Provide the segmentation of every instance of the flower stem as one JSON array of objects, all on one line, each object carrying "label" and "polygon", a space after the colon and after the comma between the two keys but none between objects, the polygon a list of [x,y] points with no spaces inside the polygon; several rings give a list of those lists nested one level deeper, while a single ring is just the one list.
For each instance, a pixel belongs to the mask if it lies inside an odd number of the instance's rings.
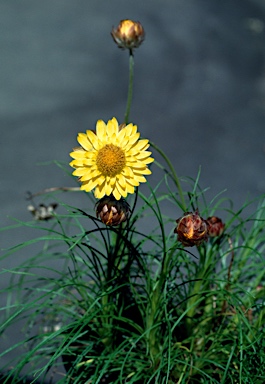
[{"label": "flower stem", "polygon": [[134,69],[134,59],[133,52],[131,49],[129,52],[129,83],[128,90],[127,103],[125,115],[125,121],[124,121],[126,125],[128,124],[129,120],[130,111],[132,102],[133,88]]},{"label": "flower stem", "polygon": [[151,146],[161,155],[166,162],[171,172],[173,180],[177,188],[179,194],[180,200],[181,209],[185,212],[187,210],[185,201],[182,188],[178,177],[174,168],[171,162],[167,156],[157,145],[152,142],[150,142]]},{"label": "flower stem", "polygon": [[169,273],[170,263],[171,258],[174,251],[172,250],[164,254],[160,276],[158,280],[155,284],[153,293],[151,297],[150,303],[150,307],[149,312],[147,316],[147,327],[150,331],[148,336],[150,352],[151,358],[154,365],[156,366],[159,364],[160,356],[160,341],[158,337],[159,326],[163,312],[158,310],[162,307],[162,302],[164,299],[165,289],[167,278]]},{"label": "flower stem", "polygon": [[[206,300],[203,293],[209,289],[210,284],[209,275],[212,271],[213,255],[211,252],[207,252],[205,247],[202,246],[197,248],[199,252],[200,256],[200,262],[198,268],[198,272],[196,273],[194,285],[189,294],[189,297],[187,301],[187,310],[186,323],[188,334],[191,335],[193,331],[195,322],[194,320],[194,316],[200,305],[202,300]],[[206,309],[206,305],[204,309]]]}]

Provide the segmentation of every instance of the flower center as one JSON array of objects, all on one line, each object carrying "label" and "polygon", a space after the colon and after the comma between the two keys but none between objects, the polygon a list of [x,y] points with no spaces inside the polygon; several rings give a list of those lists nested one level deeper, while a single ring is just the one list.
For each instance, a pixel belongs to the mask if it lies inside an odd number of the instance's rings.
[{"label": "flower center", "polygon": [[110,176],[112,177],[120,173],[124,167],[126,162],[125,161],[125,154],[123,150],[119,147],[112,144],[106,144],[103,148],[99,150],[97,155],[96,162],[99,171],[105,176]]}]

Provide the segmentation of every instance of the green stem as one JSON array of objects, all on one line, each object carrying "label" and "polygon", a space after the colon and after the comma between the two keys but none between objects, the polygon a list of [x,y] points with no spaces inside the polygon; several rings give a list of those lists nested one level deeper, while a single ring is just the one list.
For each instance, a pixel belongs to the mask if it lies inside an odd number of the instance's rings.
[{"label": "green stem", "polygon": [[125,117],[125,121],[124,121],[126,125],[128,124],[129,120],[130,111],[132,102],[133,91],[133,87],[134,69],[134,59],[133,52],[134,51],[130,50],[129,55],[129,83],[128,90],[127,103]]},{"label": "green stem", "polygon": [[196,281],[190,293],[190,297],[187,301],[187,310],[188,308],[186,320],[187,328],[188,333],[191,334],[194,326],[194,322],[193,318],[196,313],[197,307],[201,304],[201,299],[200,292],[204,291],[209,288],[209,282],[208,278],[210,270],[212,263],[212,254],[210,253],[207,254],[205,248],[199,247],[198,249],[200,256],[200,264],[198,269],[198,273],[196,275]]},{"label": "green stem", "polygon": [[185,201],[182,188],[178,177],[176,172],[171,162],[164,152],[156,145],[152,142],[150,142],[151,146],[161,155],[166,162],[171,172],[173,180],[174,181],[178,191],[180,199],[181,207],[184,212],[187,210]]},{"label": "green stem", "polygon": [[163,313],[160,309],[159,316],[156,315],[161,307],[161,300],[163,300],[163,293],[167,279],[170,260],[171,260],[173,251],[172,251],[165,254],[163,260],[161,272],[159,279],[156,283],[151,299],[151,303],[149,311],[147,318],[147,329],[150,329],[149,335],[148,335],[150,352],[151,358],[153,362],[154,366],[157,366],[159,359],[159,354],[160,350],[157,335],[159,328],[155,326],[161,321],[161,317],[163,316]]}]

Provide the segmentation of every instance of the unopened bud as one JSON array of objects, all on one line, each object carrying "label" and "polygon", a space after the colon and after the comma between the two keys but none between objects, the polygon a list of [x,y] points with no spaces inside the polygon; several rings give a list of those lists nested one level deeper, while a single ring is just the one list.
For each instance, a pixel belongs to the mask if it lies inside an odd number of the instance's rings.
[{"label": "unopened bud", "polygon": [[117,28],[112,28],[111,34],[115,42],[118,46],[119,47],[123,49],[127,49],[126,48],[131,50],[140,46],[140,45],[143,41],[145,36],[145,33],[143,27],[140,22],[136,22],[128,19],[124,20],[121,20]]},{"label": "unopened bud", "polygon": [[185,213],[184,216],[176,220],[177,226],[174,232],[178,234],[178,240],[185,246],[189,246],[200,245],[202,242],[207,241],[208,236],[207,233],[207,224],[205,220],[199,215],[198,211],[195,211],[195,213],[189,212]]},{"label": "unopened bud", "polygon": [[208,235],[211,237],[216,237],[221,235],[224,231],[225,225],[220,218],[219,218],[215,216],[211,216],[206,220],[208,227]]},{"label": "unopened bud", "polygon": [[120,224],[128,219],[130,214],[130,207],[128,203],[122,198],[120,200],[116,200],[111,194],[110,196],[106,196],[99,200],[96,205],[96,213],[97,217],[100,217],[101,221],[105,224],[111,226],[116,226]]}]

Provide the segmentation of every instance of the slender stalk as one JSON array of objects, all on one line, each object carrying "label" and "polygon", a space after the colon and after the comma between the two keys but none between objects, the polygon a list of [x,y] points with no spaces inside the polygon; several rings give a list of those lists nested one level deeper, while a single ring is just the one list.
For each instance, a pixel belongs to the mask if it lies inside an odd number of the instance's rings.
[{"label": "slender stalk", "polygon": [[155,144],[152,142],[150,142],[151,146],[161,155],[166,162],[171,172],[173,180],[174,181],[178,191],[181,203],[181,207],[184,212],[187,210],[182,188],[178,177],[176,172],[171,162],[164,152]]},{"label": "slender stalk", "polygon": [[[151,358],[155,367],[159,362],[159,355],[160,351],[159,344],[157,339],[157,335],[158,327],[154,326],[161,321],[161,317],[163,316],[163,312],[160,310],[161,306],[161,300],[163,300],[164,290],[168,274],[169,266],[173,251],[165,253],[162,264],[161,273],[159,279],[156,284],[151,299],[151,303],[150,312],[147,317],[147,329],[151,329],[148,337],[149,341],[149,345]],[[159,315],[157,316],[158,311]]]},{"label": "slender stalk", "polygon": [[206,248],[201,246],[197,248],[200,254],[200,263],[198,267],[198,271],[195,277],[197,281],[195,283],[190,293],[190,297],[187,301],[187,309],[188,309],[187,313],[186,322],[188,334],[191,334],[194,324],[193,318],[196,312],[197,308],[201,304],[200,296],[200,292],[209,289],[209,282],[208,277],[212,263],[212,253],[207,253]]},{"label": "slender stalk", "polygon": [[132,102],[133,90],[134,71],[134,59],[133,52],[131,49],[129,52],[129,81],[128,90],[127,103],[125,115],[125,119],[124,120],[125,124],[128,124],[129,120],[130,111]]}]

